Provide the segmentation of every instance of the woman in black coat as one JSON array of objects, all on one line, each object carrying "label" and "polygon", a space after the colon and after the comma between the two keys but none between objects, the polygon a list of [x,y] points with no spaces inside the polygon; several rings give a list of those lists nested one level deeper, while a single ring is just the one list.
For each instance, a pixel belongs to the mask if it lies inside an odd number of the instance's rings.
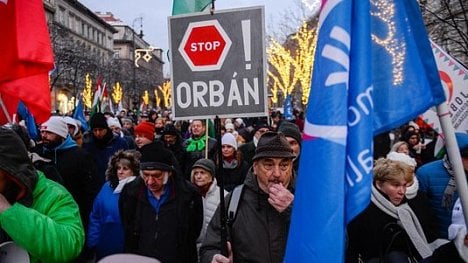
[{"label": "woman in black coat", "polygon": [[[423,211],[424,204],[417,204],[419,199],[415,199],[409,204],[405,196],[407,184],[413,180],[413,169],[404,163],[382,158],[376,161],[374,168],[374,180],[370,205],[348,224],[348,245],[346,255],[346,262],[418,262],[424,259],[433,262],[462,262],[453,244],[448,242],[448,240],[438,239],[436,229],[430,224],[431,218],[431,211]],[[393,260],[410,257],[413,261],[391,261]],[[413,206],[419,208],[413,210]]]}]

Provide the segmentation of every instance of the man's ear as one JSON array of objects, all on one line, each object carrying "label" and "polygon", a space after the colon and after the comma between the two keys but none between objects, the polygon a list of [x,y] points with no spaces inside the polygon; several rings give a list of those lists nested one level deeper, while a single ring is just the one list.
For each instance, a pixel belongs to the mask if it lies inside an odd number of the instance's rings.
[{"label": "man's ear", "polygon": [[256,161],[254,161],[252,167],[253,171],[253,175],[255,175],[256,177],[257,171],[259,169],[258,166],[258,162]]}]

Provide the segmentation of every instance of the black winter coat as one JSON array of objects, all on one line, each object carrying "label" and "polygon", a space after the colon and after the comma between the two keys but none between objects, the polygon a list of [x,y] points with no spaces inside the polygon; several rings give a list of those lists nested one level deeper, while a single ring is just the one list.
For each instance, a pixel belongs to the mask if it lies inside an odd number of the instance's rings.
[{"label": "black winter coat", "polygon": [[[232,226],[230,236],[228,237],[232,244],[233,256],[233,262],[251,262],[262,263],[283,262],[290,221],[291,207],[280,213],[268,203],[268,194],[264,193],[259,187],[255,176],[250,171],[247,175],[244,184],[243,192],[239,204],[235,220]],[[220,253],[220,226],[219,205],[208,227],[205,239],[200,250],[200,259],[202,263],[206,263],[211,262],[213,256]],[[231,199],[231,193],[227,196],[226,200]]]},{"label": "black winter coat", "polygon": [[132,253],[155,258],[165,263],[179,263],[188,262],[192,263],[198,260],[197,254],[196,241],[201,231],[203,220],[203,208],[202,199],[198,192],[189,182],[179,179],[174,180],[170,179],[172,183],[171,194],[167,201],[161,207],[158,214],[149,202],[147,196],[147,188],[142,178],[138,178],[124,187],[119,199],[119,207],[124,229],[124,237],[125,241],[124,248],[126,253]]},{"label": "black winter coat", "polygon": [[45,158],[50,159],[58,171],[63,181],[63,185],[71,194],[79,206],[81,218],[85,229],[87,229],[88,222],[94,199],[99,191],[101,186],[100,181],[97,176],[96,165],[92,157],[88,152],[77,146],[70,147],[72,148],[48,150],[45,148],[39,148],[38,153]]},{"label": "black winter coat", "polygon": [[[348,240],[348,247],[346,253],[346,262],[357,262],[366,261],[372,258],[379,258],[384,255],[386,250],[391,251],[401,251],[419,260],[421,257],[414,246],[405,230],[397,224],[397,220],[381,210],[373,203],[372,201],[366,209],[349,223],[347,228]],[[426,201],[428,200],[417,196],[408,202],[409,205],[418,218],[428,242],[431,243],[438,238],[433,215]],[[460,262],[455,246],[451,242],[440,247],[434,251],[431,262]]]}]

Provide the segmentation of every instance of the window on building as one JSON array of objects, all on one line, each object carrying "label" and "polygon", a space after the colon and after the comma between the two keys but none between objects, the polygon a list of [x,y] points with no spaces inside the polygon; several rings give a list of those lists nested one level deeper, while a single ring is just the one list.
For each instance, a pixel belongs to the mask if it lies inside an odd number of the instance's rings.
[{"label": "window on building", "polygon": [[75,28],[75,17],[74,15],[70,13],[68,17],[68,25],[71,30],[74,30]]},{"label": "window on building", "polygon": [[59,5],[58,14],[58,19],[59,23],[63,24],[61,25],[66,25],[65,14],[66,11],[64,7],[60,6]]},{"label": "window on building", "polygon": [[76,18],[75,28],[75,32],[80,33],[81,25],[82,21],[80,19]]},{"label": "window on building", "polygon": [[114,48],[113,54],[113,58],[115,59],[119,59],[120,57],[120,55],[121,49],[119,48],[115,49]]}]

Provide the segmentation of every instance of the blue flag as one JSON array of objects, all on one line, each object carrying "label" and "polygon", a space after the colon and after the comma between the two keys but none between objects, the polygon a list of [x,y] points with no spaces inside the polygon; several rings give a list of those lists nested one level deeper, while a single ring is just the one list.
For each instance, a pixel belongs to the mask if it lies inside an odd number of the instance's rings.
[{"label": "blue flag", "polygon": [[370,201],[373,161],[372,136],[407,122],[433,105],[441,103],[445,100],[438,74],[417,2],[413,0],[385,0],[377,1],[361,0],[327,0],[322,6],[319,22],[319,33],[314,64],[314,69],[305,125],[292,217],[285,258],[285,262],[344,262],[346,224],[367,207]]},{"label": "blue flag", "polygon": [[80,121],[82,130],[86,131],[89,130],[89,126],[86,120],[84,113],[82,98],[83,97],[80,97],[74,111],[73,118]]},{"label": "blue flag", "polygon": [[293,113],[292,98],[290,94],[288,94],[285,99],[284,104],[284,118],[289,121],[293,119]]},{"label": "blue flag", "polygon": [[28,133],[29,137],[34,140],[37,140],[39,136],[38,131],[34,117],[32,115],[27,108],[24,103],[20,100],[18,104],[18,107],[17,112],[21,117],[21,119],[25,121],[26,128]]}]

